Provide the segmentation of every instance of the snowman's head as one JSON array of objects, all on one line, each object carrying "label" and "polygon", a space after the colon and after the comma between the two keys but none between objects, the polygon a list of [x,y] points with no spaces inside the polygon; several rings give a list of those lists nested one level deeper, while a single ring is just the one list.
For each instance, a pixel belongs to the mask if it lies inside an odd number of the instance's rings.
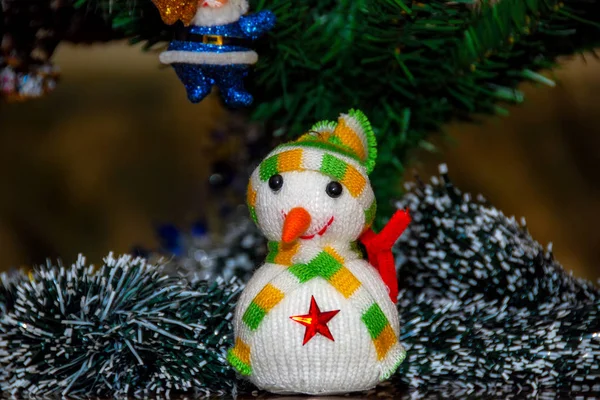
[{"label": "snowman's head", "polygon": [[296,141],[280,145],[265,158],[252,174],[248,190],[248,203],[252,217],[269,240],[286,243],[316,241],[329,243],[338,241],[349,242],[356,241],[363,231],[371,225],[375,215],[376,203],[368,176],[374,166],[376,157],[376,142],[370,123],[362,112],[353,109],[347,114],[342,114],[337,122],[320,122]]},{"label": "snowman's head", "polygon": [[228,24],[236,21],[248,11],[248,0],[198,0],[198,7],[195,15],[192,21],[192,24],[198,26],[210,26]]}]

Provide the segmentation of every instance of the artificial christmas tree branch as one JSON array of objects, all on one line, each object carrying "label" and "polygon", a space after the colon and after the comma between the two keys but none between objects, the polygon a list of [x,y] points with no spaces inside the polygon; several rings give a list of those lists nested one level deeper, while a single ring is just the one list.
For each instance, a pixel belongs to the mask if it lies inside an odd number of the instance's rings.
[{"label": "artificial christmas tree branch", "polygon": [[[278,22],[274,31],[257,44],[260,57],[250,87],[256,98],[252,112],[255,119],[274,123],[290,136],[296,135],[313,122],[339,113],[351,106],[365,110],[373,124],[381,146],[378,166],[373,177],[376,193],[380,199],[392,199],[400,187],[389,176],[401,176],[410,150],[417,147],[431,148],[426,138],[453,118],[468,119],[479,113],[507,113],[501,106],[502,102],[519,103],[524,97],[515,87],[523,81],[553,84],[536,72],[555,66],[558,57],[592,49],[600,43],[600,2],[596,0],[510,0],[471,2],[379,0],[309,0],[301,2],[253,0],[250,8],[256,12],[267,7],[276,14]],[[165,26],[151,0],[78,0],[61,6],[76,8],[78,18],[103,19],[116,40],[126,36],[133,42],[145,42],[146,48],[171,39],[181,25]],[[4,13],[9,17],[14,1],[4,3]],[[63,38],[78,41],[78,34],[71,34]]]},{"label": "artificial christmas tree branch", "polygon": [[[373,180],[379,197],[389,199],[397,192],[397,186],[387,178],[402,173],[409,149],[427,145],[426,137],[453,118],[469,118],[476,113],[507,113],[497,105],[501,102],[521,102],[524,96],[514,88],[522,81],[551,82],[534,71],[553,67],[558,56],[589,50],[600,43],[600,5],[599,1],[515,0],[476,3],[436,1],[410,3],[398,0],[329,1],[309,1],[293,4],[286,0],[253,1],[253,9],[269,8],[275,12],[279,22],[269,39],[262,42],[261,57],[255,73],[254,90],[257,99],[253,114],[256,119],[277,121],[291,135],[297,135],[306,124],[338,113],[350,105],[366,110],[375,127],[380,143],[380,161]],[[82,0],[76,5],[100,12],[112,21],[115,30],[121,30],[138,41],[143,40],[150,44],[169,39],[172,32],[165,28],[149,1],[145,2]]]}]

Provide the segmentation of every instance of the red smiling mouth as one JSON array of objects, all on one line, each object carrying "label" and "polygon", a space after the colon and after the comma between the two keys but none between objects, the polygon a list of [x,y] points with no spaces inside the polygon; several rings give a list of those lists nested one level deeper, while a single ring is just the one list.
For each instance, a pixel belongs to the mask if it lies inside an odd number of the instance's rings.
[{"label": "red smiling mouth", "polygon": [[314,238],[317,235],[321,236],[326,232],[329,227],[333,222],[334,221],[334,217],[332,216],[326,224],[316,233],[311,235],[302,236],[298,237],[301,239],[305,239],[306,240]]}]

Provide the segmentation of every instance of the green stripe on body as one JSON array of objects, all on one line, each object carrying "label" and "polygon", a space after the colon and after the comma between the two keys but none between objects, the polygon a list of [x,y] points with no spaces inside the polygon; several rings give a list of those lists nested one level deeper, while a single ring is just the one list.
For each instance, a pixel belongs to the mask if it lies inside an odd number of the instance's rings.
[{"label": "green stripe on body", "polygon": [[377,303],[375,303],[362,315],[362,319],[366,326],[369,332],[372,339],[376,339],[383,330],[389,323],[385,315]]},{"label": "green stripe on body", "polygon": [[233,349],[228,350],[227,359],[228,361],[241,375],[248,376],[252,374],[252,370],[251,366],[247,364],[242,361],[234,354],[233,353]]},{"label": "green stripe on body", "polygon": [[294,264],[287,270],[291,273],[301,282],[299,283],[304,283],[320,275],[318,269],[313,267],[309,264]]},{"label": "green stripe on body", "polygon": [[268,313],[264,310],[253,301],[252,301],[243,316],[242,319],[251,330],[256,330],[266,315]]},{"label": "green stripe on body", "polygon": [[274,241],[269,241],[268,244],[268,250],[269,250],[268,254],[266,258],[266,262],[271,263],[275,263],[275,259],[277,256],[279,252],[279,243]]},{"label": "green stripe on body", "polygon": [[323,251],[315,258],[308,265],[319,271],[319,275],[324,279],[328,280],[339,270],[344,266],[327,252]]},{"label": "green stripe on body", "polygon": [[335,259],[335,258],[323,250],[313,259],[307,264],[293,264],[288,271],[298,278],[301,283],[304,283],[316,277],[321,277],[328,280],[339,270],[344,266]]},{"label": "green stripe on body", "polygon": [[251,206],[248,206],[249,210],[249,213],[251,218],[254,223],[258,223],[258,221],[256,213],[255,207]]}]

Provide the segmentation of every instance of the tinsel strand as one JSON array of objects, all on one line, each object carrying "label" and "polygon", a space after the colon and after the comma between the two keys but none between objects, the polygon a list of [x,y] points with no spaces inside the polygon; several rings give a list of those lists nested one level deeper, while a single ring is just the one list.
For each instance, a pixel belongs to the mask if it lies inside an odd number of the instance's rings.
[{"label": "tinsel strand", "polygon": [[414,223],[396,246],[401,260],[399,271],[401,285],[406,288],[400,295],[399,307],[404,341],[408,348],[408,359],[401,367],[399,379],[420,390],[451,390],[454,396],[484,392],[489,395],[499,391],[504,394],[525,391],[533,393],[550,391],[587,394],[600,391],[600,292],[591,283],[572,277],[554,260],[550,247],[546,252],[527,232],[524,222],[520,226],[514,218],[507,218],[480,196],[474,199],[455,188],[442,167],[442,179],[434,178],[430,185],[409,185],[409,192],[399,204],[400,208],[409,207]]},{"label": "tinsel strand", "polygon": [[234,279],[226,285],[221,279],[213,283],[199,282],[191,286],[180,280],[163,275],[160,268],[141,259],[124,256],[117,258],[110,255],[104,261],[104,265],[96,271],[81,257],[69,268],[62,265],[48,265],[35,271],[32,280],[16,286],[15,306],[0,321],[0,388],[13,396],[97,396],[126,397],[169,396],[172,392],[229,394],[233,389],[234,374],[225,361],[225,352],[231,341],[231,305],[241,289]]},{"label": "tinsel strand", "polygon": [[[383,390],[395,390],[395,398],[409,386],[412,398],[483,396],[519,397],[528,394],[539,398],[587,396],[600,392],[600,292],[591,283],[571,277],[554,259],[550,249],[546,250],[531,238],[524,225],[506,217],[482,198],[475,199],[454,187],[443,170],[442,178],[411,186],[398,207],[408,207],[414,221],[396,246],[401,291],[398,305],[401,321],[401,340],[408,350],[408,357]],[[13,306],[0,321],[0,389],[16,396],[49,395],[133,397],[168,396],[180,392],[199,394],[247,393],[224,359],[225,349],[231,345],[231,317],[240,286],[236,281],[194,282],[164,275],[162,269],[141,259],[108,257],[96,273],[81,259],[69,269],[55,264],[36,270],[31,281],[13,280],[3,283],[14,296]],[[243,246],[222,260],[225,267],[229,257],[255,257],[255,248]]]}]

